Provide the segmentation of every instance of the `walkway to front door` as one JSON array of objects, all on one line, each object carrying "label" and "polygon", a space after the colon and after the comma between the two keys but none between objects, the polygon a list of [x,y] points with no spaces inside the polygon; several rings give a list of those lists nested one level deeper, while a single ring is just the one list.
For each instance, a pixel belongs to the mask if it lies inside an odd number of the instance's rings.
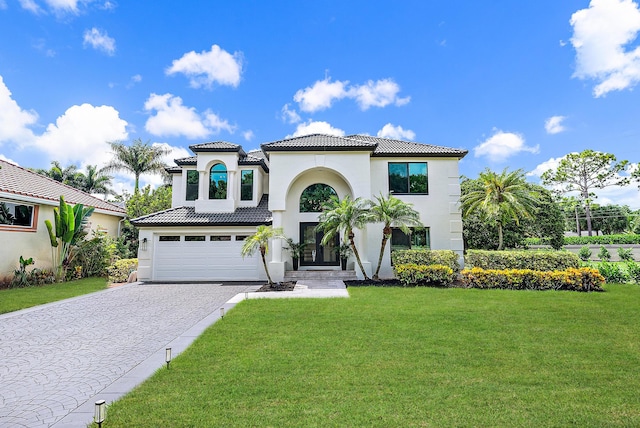
[{"label": "walkway to front door", "polygon": [[318,267],[327,266],[339,266],[340,262],[339,257],[335,250],[339,246],[340,238],[338,234],[333,239],[325,245],[320,244],[325,234],[321,231],[316,231],[317,222],[302,222],[300,225],[300,241],[306,244],[304,251],[300,259],[300,266],[314,266]]}]

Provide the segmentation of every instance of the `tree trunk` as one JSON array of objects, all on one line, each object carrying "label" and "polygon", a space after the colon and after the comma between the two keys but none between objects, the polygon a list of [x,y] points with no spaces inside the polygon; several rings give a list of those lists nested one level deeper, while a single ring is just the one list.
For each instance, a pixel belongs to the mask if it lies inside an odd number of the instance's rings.
[{"label": "tree trunk", "polygon": [[592,229],[591,216],[589,203],[587,202],[585,206],[586,222],[587,224],[588,236],[592,236]]},{"label": "tree trunk", "polygon": [[498,223],[498,232],[499,242],[498,251],[501,251],[503,248],[503,231],[502,224],[500,223]]},{"label": "tree trunk", "polygon": [[273,282],[270,276],[267,265],[265,255],[265,249],[264,251],[261,247],[260,251],[262,260],[266,275],[267,275],[269,287],[273,285]]},{"label": "tree trunk", "polygon": [[384,227],[382,240],[380,252],[377,267],[375,272],[373,276],[373,280],[378,280],[379,278],[379,273],[384,254],[384,252],[390,233],[390,228],[386,226]]},{"label": "tree trunk", "polygon": [[363,266],[356,246],[355,245],[354,238],[354,234],[351,230],[348,235],[350,243],[350,244],[359,267],[363,275],[365,280],[370,280],[370,279],[366,273]]}]

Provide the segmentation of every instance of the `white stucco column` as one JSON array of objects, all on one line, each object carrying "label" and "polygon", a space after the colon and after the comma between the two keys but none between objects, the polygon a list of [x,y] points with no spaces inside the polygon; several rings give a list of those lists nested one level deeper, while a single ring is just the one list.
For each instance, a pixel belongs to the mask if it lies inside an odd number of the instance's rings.
[{"label": "white stucco column", "polygon": [[207,172],[205,171],[198,171],[199,173],[199,185],[198,200],[205,200],[208,193],[208,187]]},{"label": "white stucco column", "polygon": [[[357,247],[363,267],[368,276],[371,277],[373,273],[372,270],[371,263],[368,258],[368,247],[367,230],[359,229],[354,230],[355,235],[355,243]],[[355,262],[355,269],[358,279],[364,279],[356,260]]]},{"label": "white stucco column", "polygon": [[227,190],[227,198],[235,200],[239,199],[239,198],[236,194],[236,171],[231,170],[233,171],[228,171]]},{"label": "white stucco column", "polygon": [[[272,241],[270,250],[271,254],[271,261],[269,264],[270,273],[274,281],[281,281],[284,279],[285,269],[285,264],[282,260],[282,253],[283,239],[274,239]],[[282,227],[283,215],[282,211],[272,211],[272,225],[274,229],[277,228]]]}]

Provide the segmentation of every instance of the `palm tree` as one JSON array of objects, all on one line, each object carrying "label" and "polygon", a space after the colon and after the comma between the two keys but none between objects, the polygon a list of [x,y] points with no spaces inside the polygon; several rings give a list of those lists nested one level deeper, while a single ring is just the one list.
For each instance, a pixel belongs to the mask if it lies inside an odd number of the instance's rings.
[{"label": "palm tree", "polygon": [[36,169],[35,172],[46,176],[54,180],[75,188],[81,188],[81,183],[84,175],[78,171],[78,167],[73,164],[63,168],[59,161],[51,161],[51,167],[49,170],[41,169]]},{"label": "palm tree", "polygon": [[88,193],[97,193],[106,195],[112,192],[109,188],[111,184],[111,177],[105,174],[102,169],[98,171],[97,166],[91,165],[87,165],[87,174],[83,174],[82,186],[82,190]]},{"label": "palm tree", "polygon": [[268,252],[268,240],[281,238],[282,239],[286,239],[282,228],[274,228],[271,226],[261,225],[257,227],[256,233],[246,238],[241,249],[241,253],[243,257],[247,256],[251,256],[258,250],[259,250],[267,277],[269,286],[273,286],[273,282],[269,273],[265,256]]},{"label": "palm tree", "polygon": [[380,222],[384,223],[383,233],[379,257],[377,267],[372,280],[378,280],[384,253],[387,243],[392,234],[392,227],[400,228],[407,235],[411,233],[410,226],[423,226],[420,220],[420,215],[417,211],[413,209],[413,205],[405,202],[393,196],[385,197],[382,195],[375,197],[376,201],[371,201],[370,208],[373,222]]},{"label": "palm tree", "polygon": [[318,230],[322,230],[324,234],[321,244],[325,245],[333,239],[335,235],[343,231],[348,240],[359,267],[366,281],[370,279],[364,269],[356,246],[354,240],[354,228],[362,229],[371,219],[371,214],[368,208],[368,202],[359,197],[353,200],[347,195],[344,199],[340,200],[336,197],[332,197],[324,206],[325,210],[320,214],[319,219]]},{"label": "palm tree", "polygon": [[482,184],[482,188],[466,194],[461,197],[461,207],[464,216],[478,211],[485,220],[497,222],[498,230],[498,250],[503,250],[503,227],[510,219],[519,224],[519,219],[530,218],[536,210],[537,200],[536,194],[529,189],[525,180],[524,173],[521,169],[508,173],[506,168],[499,174],[488,169],[479,174],[478,180]]},{"label": "palm tree", "polygon": [[109,142],[113,152],[114,158],[101,170],[107,172],[126,171],[134,174],[135,178],[134,192],[137,192],[139,188],[139,178],[142,173],[154,173],[163,174],[166,166],[162,160],[163,156],[167,155],[170,151],[161,146],[152,146],[148,140],[145,144],[141,139],[136,139],[129,147],[120,142]]}]

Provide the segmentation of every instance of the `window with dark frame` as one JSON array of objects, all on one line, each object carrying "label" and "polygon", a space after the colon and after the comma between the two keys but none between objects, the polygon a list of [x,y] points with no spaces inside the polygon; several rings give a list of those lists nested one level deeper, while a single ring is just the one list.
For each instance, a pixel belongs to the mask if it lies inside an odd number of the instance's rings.
[{"label": "window with dark frame", "polygon": [[227,170],[225,165],[221,163],[217,163],[210,168],[209,186],[209,199],[227,199]]},{"label": "window with dark frame", "polygon": [[249,201],[253,200],[253,170],[241,170],[241,201]]},{"label": "window with dark frame", "polygon": [[218,242],[225,241],[231,241],[231,236],[229,235],[226,235],[222,236],[212,236],[210,237],[210,241],[214,241]]},{"label": "window with dark frame", "polygon": [[0,201],[0,226],[4,225],[9,226],[29,228],[33,228],[36,226],[33,224],[34,216],[34,205],[29,205],[4,201]]},{"label": "window with dark frame", "polygon": [[194,201],[198,199],[199,193],[199,172],[195,170],[188,170],[186,177],[186,201]]},{"label": "window with dark frame", "polygon": [[205,236],[185,236],[185,242],[204,242],[205,240]]},{"label": "window with dark frame", "polygon": [[180,236],[175,236],[172,235],[168,236],[159,236],[159,241],[162,242],[179,242],[180,240]]},{"label": "window with dark frame", "polygon": [[388,162],[388,169],[389,192],[393,194],[428,194],[428,167],[426,162]]},{"label": "window with dark frame", "polygon": [[426,227],[424,228],[411,228],[411,233],[408,235],[398,228],[392,228],[391,245],[391,250],[416,249],[430,249],[430,229]]}]

